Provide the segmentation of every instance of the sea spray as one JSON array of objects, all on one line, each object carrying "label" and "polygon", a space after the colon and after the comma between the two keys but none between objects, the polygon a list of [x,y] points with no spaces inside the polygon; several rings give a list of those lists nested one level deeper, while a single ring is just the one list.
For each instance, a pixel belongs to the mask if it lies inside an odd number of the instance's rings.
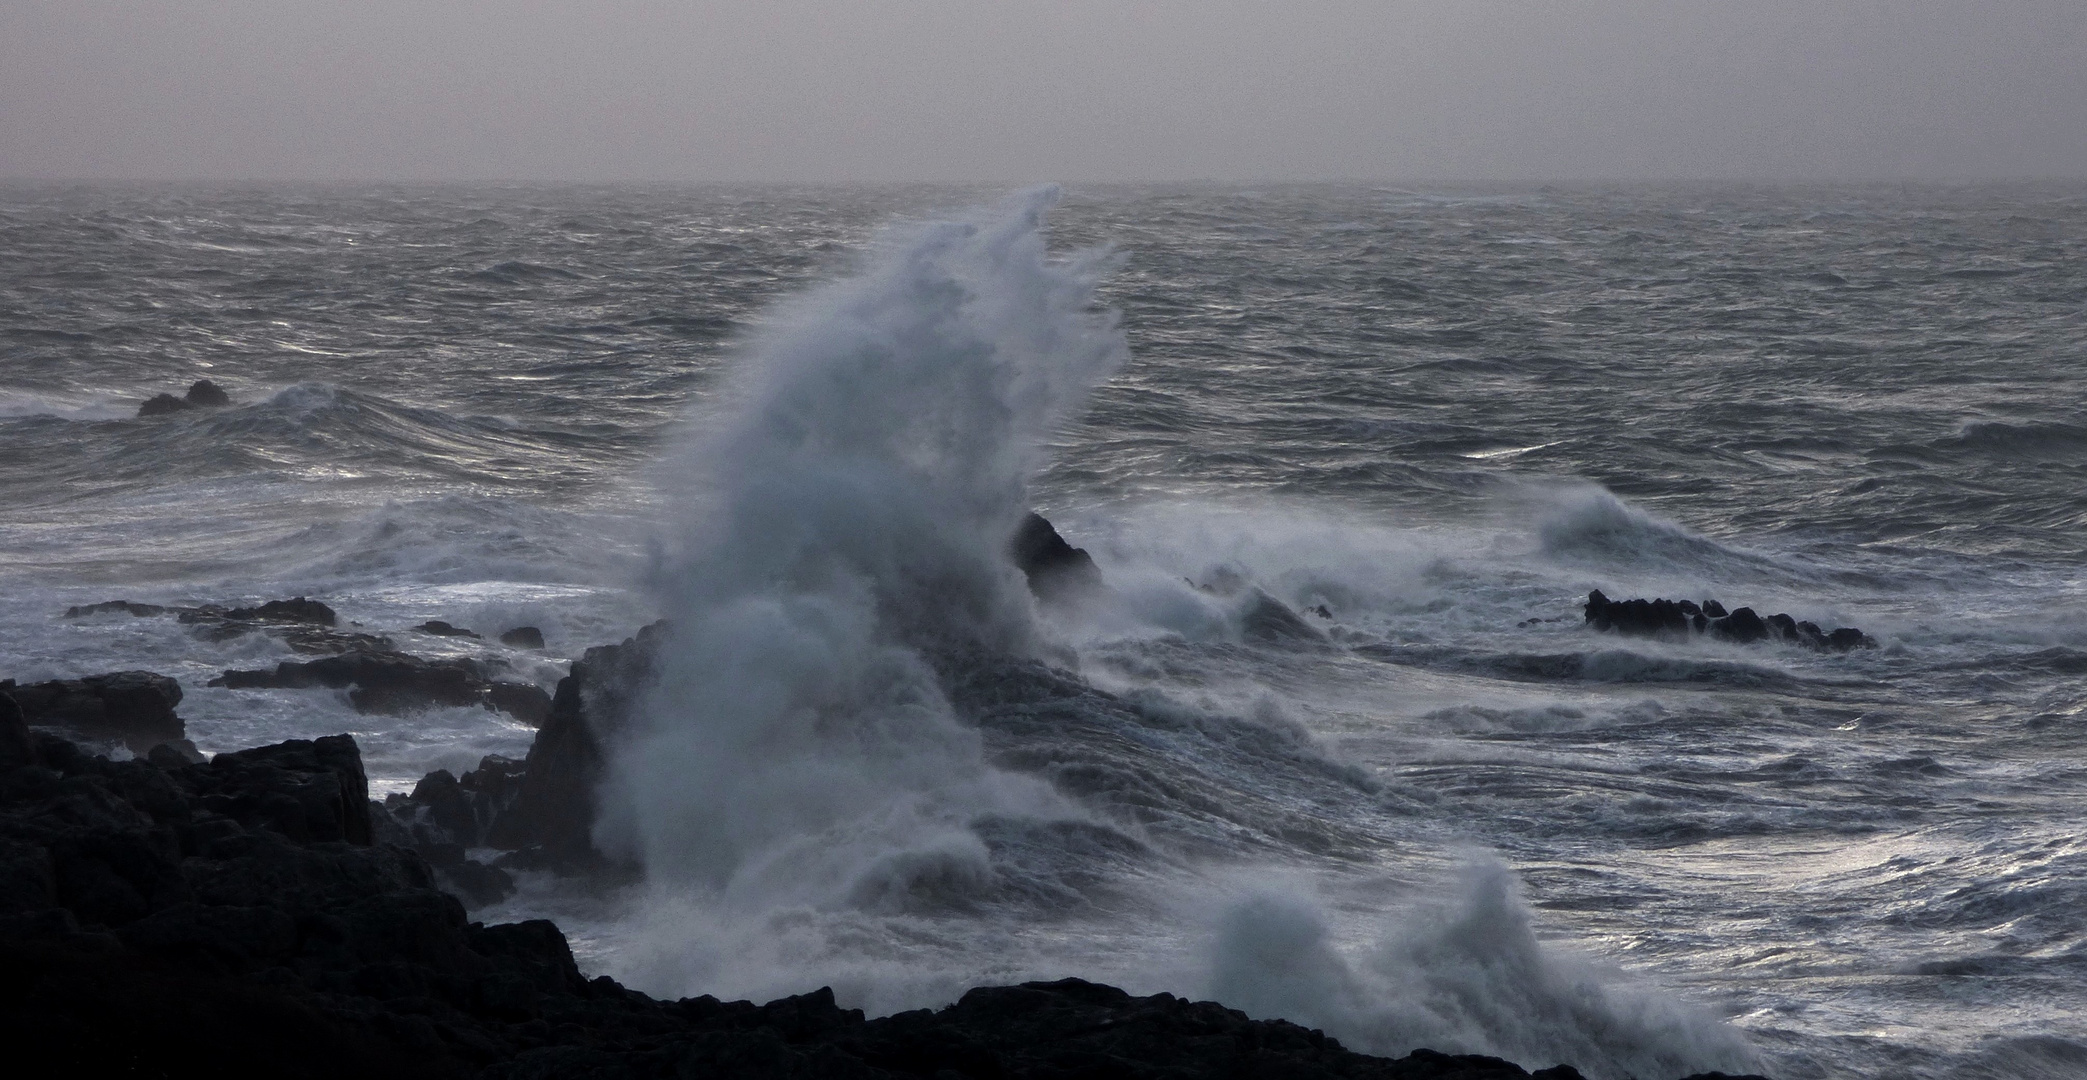
[{"label": "sea spray", "polygon": [[1325,914],[1307,894],[1263,891],[1239,900],[1225,913],[1216,936],[1209,981],[1211,995],[1256,1017],[1279,1017],[1323,1028],[1357,1050],[1396,1056],[1420,1048],[1504,1056],[1532,1068],[1564,1061],[1595,1078],[1676,1076],[1711,1070],[1746,1072],[1759,1067],[1758,1057],[1739,1033],[1700,1008],[1671,1000],[1540,943],[1511,871],[1483,856],[1469,861],[1438,900],[1418,905],[1381,928],[1376,942],[1350,953],[1337,945]]},{"label": "sea spray", "polygon": [[[1081,973],[1155,991],[1192,984],[1191,947],[1163,925],[1192,925],[1191,905],[1168,902],[1201,889],[1185,850],[1153,856],[1144,894],[1118,893],[1108,918],[1079,922],[1078,899],[1050,911],[1015,898],[1041,894],[1024,863],[1060,824],[1125,825],[1031,775],[990,765],[983,731],[951,703],[950,672],[1010,663],[1040,647],[1032,602],[1004,547],[1023,510],[1039,443],[1124,356],[1123,338],[1091,301],[1104,256],[1047,259],[1040,225],[1053,193],[1040,190],[966,221],[930,225],[888,238],[856,276],[811,293],[749,347],[688,448],[671,459],[668,494],[688,511],[661,556],[654,588],[674,624],[661,649],[658,683],[616,744],[597,842],[645,867],[647,884],[620,930],[616,974],[654,992],[771,996],[831,984],[847,1002],[880,1011],[947,1001],[970,983]],[[1219,929],[1209,992],[1235,1006],[1323,1025],[1366,1049],[1478,1049],[1650,1074],[1745,1061],[1744,1045],[1705,1016],[1653,1009],[1540,949],[1504,869],[1481,875],[1459,915],[1420,914],[1368,956],[1352,960],[1333,945],[1315,909],[1261,896],[1239,903]],[[1148,774],[1089,769],[1085,783],[1134,782],[1148,816],[1194,813],[1210,780],[1185,762],[1153,762]],[[1084,721],[1117,752],[1207,737],[1127,699]],[[1329,792],[1370,787],[1341,769],[1314,768]],[[1242,835],[1256,809],[1232,806],[1218,835]],[[1275,805],[1254,831],[1298,837]],[[1238,723],[1211,748],[1260,746]],[[1063,932],[1025,937],[1023,922],[1065,919]]]},{"label": "sea spray", "polygon": [[748,347],[692,445],[673,459],[669,495],[688,510],[655,579],[673,626],[650,702],[616,751],[598,841],[641,864],[656,887],[692,891],[749,914],[794,905],[892,910],[954,903],[992,888],[994,870],[970,823],[981,814],[1072,813],[1043,783],[988,768],[975,730],[959,722],[937,682],[936,660],[968,651],[1021,652],[1035,645],[1028,596],[1003,547],[1023,511],[1038,444],[1126,354],[1112,317],[1093,308],[1093,286],[1110,261],[1103,252],[1051,260],[1041,227],[1057,191],[1039,188],[967,219],[930,224],[886,237],[858,274],[807,295]]}]

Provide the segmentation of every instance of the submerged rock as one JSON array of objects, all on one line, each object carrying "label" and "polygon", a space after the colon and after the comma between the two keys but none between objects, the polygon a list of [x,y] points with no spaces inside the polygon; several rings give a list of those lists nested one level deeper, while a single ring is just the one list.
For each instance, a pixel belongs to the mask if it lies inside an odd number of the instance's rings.
[{"label": "submerged rock", "polygon": [[160,393],[142,403],[137,414],[139,418],[164,415],[188,410],[194,407],[185,400],[168,393]]},{"label": "submerged rock", "polygon": [[220,387],[208,380],[200,380],[190,386],[184,398],[168,393],[157,394],[142,404],[137,414],[140,417],[163,415],[199,408],[223,407],[231,404],[230,398]]},{"label": "submerged rock", "polygon": [[1682,638],[1700,634],[1744,644],[1770,640],[1791,643],[1823,651],[1844,652],[1857,648],[1872,648],[1876,643],[1859,629],[1847,627],[1824,633],[1816,624],[1779,613],[1764,618],[1747,606],[1729,612],[1715,600],[1704,600],[1700,605],[1687,600],[1652,599],[1610,600],[1599,590],[1593,590],[1584,607],[1584,624],[1598,631],[1608,631],[1628,636]]},{"label": "submerged rock", "polygon": [[1248,640],[1274,644],[1322,643],[1327,640],[1325,633],[1306,622],[1293,610],[1263,590],[1255,588],[1241,614],[1241,633]]}]

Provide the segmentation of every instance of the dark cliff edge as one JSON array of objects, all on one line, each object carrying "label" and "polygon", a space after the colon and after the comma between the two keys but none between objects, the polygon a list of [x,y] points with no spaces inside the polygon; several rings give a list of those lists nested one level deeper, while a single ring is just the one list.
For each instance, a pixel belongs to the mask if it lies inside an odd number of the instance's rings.
[{"label": "dark cliff edge", "polygon": [[[165,748],[126,762],[88,755],[66,739],[30,730],[13,698],[0,693],[0,1038],[58,1075],[557,1078],[572,1077],[1311,1077],[1500,1080],[1531,1075],[1505,1060],[1419,1051],[1398,1061],[1352,1053],[1321,1033],[1163,994],[1144,998],[1080,980],[973,989],[954,1005],[868,1020],[821,990],[761,1005],[702,997],[665,1002],[579,972],[561,932],[547,920],[490,926],[472,921],[419,853],[381,840],[357,745],[347,736],[285,742],[196,761]],[[1559,1066],[1534,1074],[1556,1080],[1579,1076]]]}]

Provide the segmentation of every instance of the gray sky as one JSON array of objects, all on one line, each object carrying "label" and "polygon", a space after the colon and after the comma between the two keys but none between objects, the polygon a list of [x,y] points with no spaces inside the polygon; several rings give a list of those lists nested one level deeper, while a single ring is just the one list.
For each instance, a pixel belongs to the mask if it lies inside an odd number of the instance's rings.
[{"label": "gray sky", "polygon": [[78,178],[708,180],[983,180],[1805,178],[2087,177],[2087,0],[1723,0],[1401,3],[1394,0],[1061,0],[1049,3],[937,0],[550,3],[543,0],[0,0],[0,176]]}]

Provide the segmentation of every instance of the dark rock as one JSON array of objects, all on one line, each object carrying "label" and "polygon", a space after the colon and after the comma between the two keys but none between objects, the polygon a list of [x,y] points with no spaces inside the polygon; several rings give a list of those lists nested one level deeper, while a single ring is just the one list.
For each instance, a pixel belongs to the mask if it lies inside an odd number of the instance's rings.
[{"label": "dark rock", "polygon": [[1585,622],[1599,630],[1612,631],[1631,636],[1685,636],[1691,628],[1690,612],[1679,603],[1665,599],[1614,601],[1595,589],[1583,608]]},{"label": "dark rock", "polygon": [[510,629],[500,635],[499,640],[502,644],[518,648],[541,649],[545,648],[545,642],[541,630],[533,626],[523,626]]},{"label": "dark rock", "polygon": [[487,703],[490,707],[509,714],[526,724],[540,728],[549,718],[553,704],[551,695],[537,685],[508,681],[494,681],[488,689]]},{"label": "dark rock", "polygon": [[158,744],[185,739],[185,726],[174,710],[183,695],[176,680],[147,671],[128,671],[69,680],[56,680],[28,686],[15,686],[12,681],[0,682],[0,688],[13,696],[28,726],[62,729],[77,738],[103,743],[120,742],[134,753],[143,754]]},{"label": "dark rock", "polygon": [[22,710],[11,694],[0,691],[0,772],[37,762],[36,750]]},{"label": "dark rock", "polygon": [[1847,627],[1835,629],[1825,637],[1826,645],[1833,650],[1843,652],[1858,648],[1875,648],[1875,642],[1859,629]]},{"label": "dark rock", "polygon": [[206,770],[197,770],[189,780],[202,808],[251,828],[266,828],[297,841],[338,841],[367,847],[373,840],[367,783],[356,744],[343,734],[311,741],[294,740],[266,747],[215,756]]},{"label": "dark rock", "polygon": [[273,670],[228,670],[208,684],[233,689],[274,688],[283,689],[348,688],[350,702],[359,712],[398,715],[437,706],[487,705],[490,686],[483,663],[465,658],[432,661],[396,651],[364,648],[305,662],[283,661]]},{"label": "dark rock", "polygon": [[1712,621],[1709,631],[1712,635],[1723,639],[1745,644],[1761,641],[1769,636],[1768,625],[1749,607],[1742,607],[1731,612],[1730,616]]},{"label": "dark rock", "polygon": [[1287,606],[1259,588],[1253,590],[1241,617],[1241,632],[1245,639],[1273,644],[1322,643],[1327,640],[1323,632],[1307,623]]},{"label": "dark rock", "polygon": [[576,869],[599,868],[604,864],[591,839],[596,809],[596,788],[604,768],[603,743],[623,729],[636,702],[653,679],[657,654],[667,632],[666,622],[653,623],[620,645],[591,647],[557,686],[548,715],[531,746],[512,805],[493,822],[486,835],[486,844],[511,851],[537,847],[553,865]]},{"label": "dark rock", "polygon": [[478,767],[459,778],[442,769],[424,776],[411,794],[394,794],[372,815],[392,842],[416,849],[432,863],[439,863],[437,848],[453,846],[459,851],[482,846],[491,823],[511,806],[519,793],[525,763],[491,754],[480,761]]},{"label": "dark rock", "polygon": [[169,414],[201,407],[220,407],[228,405],[232,402],[220,387],[208,380],[199,380],[188,389],[185,397],[177,397],[169,393],[157,394],[142,404],[137,415],[143,417]]},{"label": "dark rock", "polygon": [[97,614],[119,612],[127,613],[135,617],[145,617],[163,615],[168,609],[163,606],[130,602],[126,600],[115,600],[88,605],[69,607],[65,613],[66,618],[77,618]]},{"label": "dark rock", "polygon": [[424,623],[414,628],[420,632],[436,636],[469,638],[478,640],[481,636],[470,630],[452,625],[444,621],[433,620]]},{"label": "dark rock", "polygon": [[468,858],[435,868],[437,881],[443,888],[465,902],[467,907],[476,908],[499,902],[515,892],[516,884],[508,871]]},{"label": "dark rock", "polygon": [[[1417,1051],[1396,1061],[1356,1054],[1319,1032],[1165,994],[1144,997],[1078,980],[973,989],[951,1006],[868,1020],[825,989],[760,1005],[701,997],[666,1003],[580,973],[562,933],[544,920],[489,926],[470,922],[452,890],[485,904],[512,887],[507,874],[448,850],[439,869],[402,848],[346,841],[316,824],[308,811],[358,795],[362,768],[352,740],[343,737],[257,748],[168,772],[144,762],[114,762],[39,743],[43,767],[0,774],[0,1036],[65,1075],[495,1078],[729,1076],[915,1078],[1199,1077],[1508,1080],[1530,1075],[1498,1058]],[[1546,1080],[1577,1080],[1579,1073],[1562,1066],[1536,1074]],[[292,803],[308,813],[269,812]]]},{"label": "dark rock", "polygon": [[325,604],[302,597],[289,600],[271,601],[254,607],[228,608],[218,605],[173,607],[118,600],[68,608],[65,616],[74,618],[104,613],[123,612],[138,617],[174,614],[182,623],[195,626],[197,636],[215,643],[258,632],[280,639],[297,652],[312,654],[335,654],[358,648],[389,649],[392,642],[378,636],[334,630],[338,621],[335,612]]},{"label": "dark rock", "polygon": [[238,608],[223,612],[223,617],[232,620],[301,623],[329,627],[337,626],[337,615],[328,605],[299,596],[289,600],[268,601],[254,608]]},{"label": "dark rock", "polygon": [[1031,511],[1024,519],[1010,540],[1009,554],[1015,565],[1023,571],[1032,593],[1040,600],[1057,602],[1073,600],[1104,588],[1105,584],[1099,570],[1086,550],[1074,547],[1062,538],[1048,520]]},{"label": "dark rock", "polygon": [[231,404],[231,399],[220,387],[208,380],[198,380],[186,391],[185,400],[187,404],[200,407],[223,407]]},{"label": "dark rock", "polygon": [[163,769],[173,769],[201,763],[207,760],[188,739],[158,744],[150,749],[145,756],[147,761]]},{"label": "dark rock", "polygon": [[189,410],[195,408],[187,401],[168,393],[160,393],[147,400],[140,406],[137,416],[142,418],[170,414]]},{"label": "dark rock", "polygon": [[1682,638],[1700,633],[1744,644],[1773,639],[1825,651],[1846,651],[1856,647],[1873,647],[1875,642],[1855,628],[1843,628],[1826,634],[1818,625],[1780,613],[1763,618],[1746,606],[1729,613],[1715,599],[1701,602],[1635,599],[1624,601],[1611,600],[1599,590],[1593,590],[1583,608],[1584,623],[1594,629],[1632,636]]}]

